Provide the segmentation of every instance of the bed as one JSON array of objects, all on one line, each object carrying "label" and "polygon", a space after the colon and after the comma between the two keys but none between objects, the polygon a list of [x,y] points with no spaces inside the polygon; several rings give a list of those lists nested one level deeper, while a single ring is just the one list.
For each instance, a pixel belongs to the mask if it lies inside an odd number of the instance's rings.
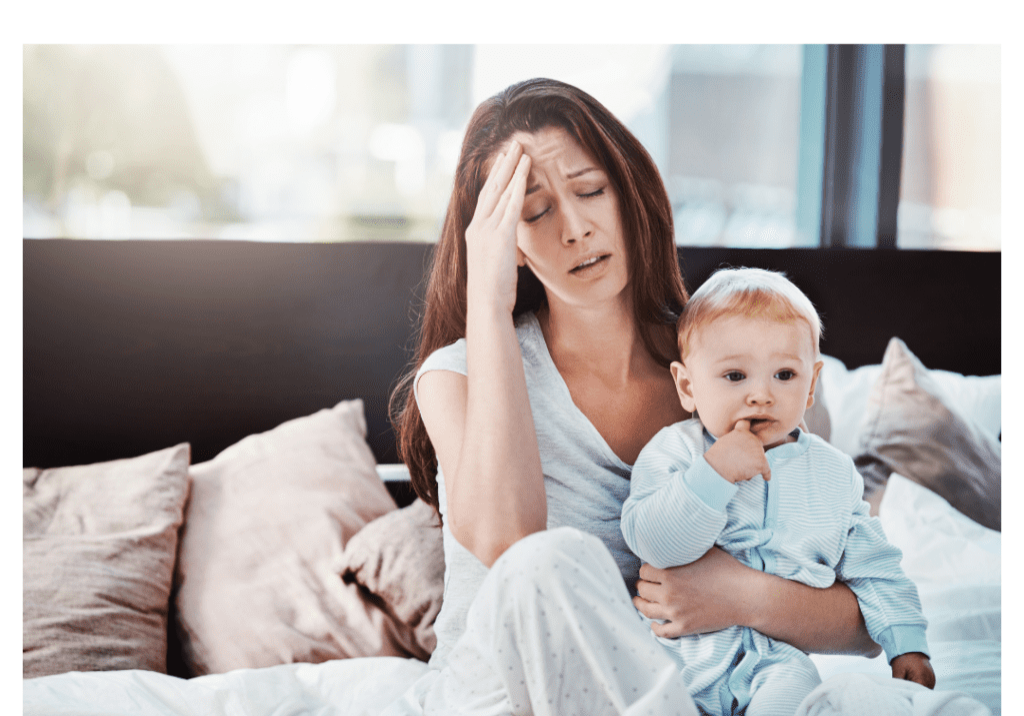
[{"label": "bed", "polygon": [[[26,714],[279,714],[376,714],[425,671],[442,596],[440,538],[428,509],[415,499],[396,454],[387,414],[389,392],[412,358],[413,334],[431,246],[414,243],[281,244],[210,241],[24,241],[24,710]],[[918,713],[1001,713],[1000,566],[1001,384],[1000,254],[963,252],[812,249],[759,250],[682,247],[678,256],[691,292],[719,265],[781,268],[806,291],[824,317],[826,364],[808,426],[854,457],[887,535],[904,553],[904,568],[920,587],[940,696],[914,705]],[[883,659],[815,655],[822,676],[856,673],[869,680],[889,673]],[[102,683],[80,677],[86,671],[113,671]]]}]

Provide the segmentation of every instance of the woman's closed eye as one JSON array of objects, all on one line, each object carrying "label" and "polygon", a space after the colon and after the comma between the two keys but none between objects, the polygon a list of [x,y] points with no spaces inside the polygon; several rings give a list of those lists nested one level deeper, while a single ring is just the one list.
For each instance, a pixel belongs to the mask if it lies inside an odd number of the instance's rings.
[{"label": "woman's closed eye", "polygon": [[[547,207],[523,219],[524,223],[534,223],[548,213],[550,207]],[[586,199],[595,198],[601,196],[605,193],[605,187],[602,187],[594,191],[576,195],[582,199]]]},{"label": "woman's closed eye", "polygon": [[527,223],[533,223],[541,218],[548,212],[548,208],[547,208],[534,215],[526,218],[523,220]]}]

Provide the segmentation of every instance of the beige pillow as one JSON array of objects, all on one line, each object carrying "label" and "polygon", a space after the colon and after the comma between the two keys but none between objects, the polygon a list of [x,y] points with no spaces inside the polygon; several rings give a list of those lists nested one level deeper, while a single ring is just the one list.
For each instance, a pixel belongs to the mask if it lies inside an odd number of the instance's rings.
[{"label": "beige pillow", "polygon": [[189,445],[182,445],[134,458],[83,466],[48,469],[28,468],[23,471],[23,677],[28,678],[73,671],[139,669],[166,672],[167,615],[177,541],[188,489]]},{"label": "beige pillow", "polygon": [[878,497],[890,474],[895,472],[933,491],[970,518],[991,529],[1001,530],[1001,445],[982,426],[967,418],[950,402],[929,372],[900,339],[894,337],[888,345],[882,364],[882,370],[869,395],[864,426],[860,438],[860,452],[854,461],[865,480],[865,498]]},{"label": "beige pillow", "polygon": [[362,529],[347,545],[341,564],[342,579],[347,583],[355,583],[380,605],[394,621],[396,637],[410,656],[426,660],[436,647],[436,640],[433,625],[441,607],[444,588],[444,565],[443,542],[439,520],[433,509],[420,499],[408,506],[382,516]]},{"label": "beige pillow", "polygon": [[366,427],[361,400],[353,400],[285,423],[265,433],[249,436],[220,453],[213,460],[191,467],[193,486],[180,546],[175,603],[184,664],[196,675],[294,662],[317,662],[346,657],[395,653],[388,636],[387,616],[362,598],[356,586],[344,584],[335,570],[347,541],[367,523],[396,507],[376,472],[373,454],[365,441]]}]

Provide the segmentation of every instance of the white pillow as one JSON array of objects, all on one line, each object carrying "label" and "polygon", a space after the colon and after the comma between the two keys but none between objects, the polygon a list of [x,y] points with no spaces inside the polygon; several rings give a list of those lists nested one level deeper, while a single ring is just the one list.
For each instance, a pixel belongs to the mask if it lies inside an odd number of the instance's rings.
[{"label": "white pillow", "polygon": [[857,454],[862,420],[865,413],[868,395],[881,372],[881,365],[868,365],[849,371],[841,361],[830,356],[822,355],[823,367],[819,377],[821,383],[822,401],[828,412],[831,424],[830,442],[843,452],[853,456]]},{"label": "white pillow", "polygon": [[[839,359],[824,354],[821,358],[824,364],[820,376],[822,401],[827,410],[831,424],[830,443],[853,457],[859,453],[859,438],[869,395],[881,372],[882,365],[865,365],[850,371]],[[930,370],[929,374],[943,393],[965,418],[977,423],[979,427],[995,439],[1001,433],[1001,376],[966,376],[950,371]]]},{"label": "white pillow", "polygon": [[958,373],[931,369],[930,374],[936,384],[961,414],[977,423],[983,430],[994,438],[998,438],[1001,432],[1001,375],[985,376],[965,376]]},{"label": "white pillow", "polygon": [[1001,536],[999,532],[986,528],[955,509],[938,494],[897,473],[891,473],[879,508],[879,518],[888,541],[903,552],[902,567],[907,576],[920,587],[932,582],[945,586],[953,584],[998,584],[1001,580]]}]

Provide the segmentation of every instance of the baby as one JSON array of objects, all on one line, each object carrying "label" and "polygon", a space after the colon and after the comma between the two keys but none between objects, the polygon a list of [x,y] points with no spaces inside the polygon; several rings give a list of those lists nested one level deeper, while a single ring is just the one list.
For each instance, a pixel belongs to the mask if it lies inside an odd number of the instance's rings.
[{"label": "baby", "polygon": [[[623,507],[621,524],[626,543],[642,560],[660,569],[694,562],[716,544],[748,566],[823,589],[839,578],[855,593],[870,636],[885,649],[894,677],[934,686],[917,589],[899,568],[901,552],[889,544],[863,498],[863,483],[850,457],[799,427],[813,397],[822,362],[819,353],[820,320],[810,300],[783,275],[759,269],[734,269],[717,271],[690,299],[677,326],[680,361],[670,365],[681,403],[695,418],[662,429],[641,452],[632,471],[631,492]],[[793,646],[738,625],[713,633],[659,640],[676,659],[697,706],[708,714],[791,714],[821,679],[808,656]]]}]

